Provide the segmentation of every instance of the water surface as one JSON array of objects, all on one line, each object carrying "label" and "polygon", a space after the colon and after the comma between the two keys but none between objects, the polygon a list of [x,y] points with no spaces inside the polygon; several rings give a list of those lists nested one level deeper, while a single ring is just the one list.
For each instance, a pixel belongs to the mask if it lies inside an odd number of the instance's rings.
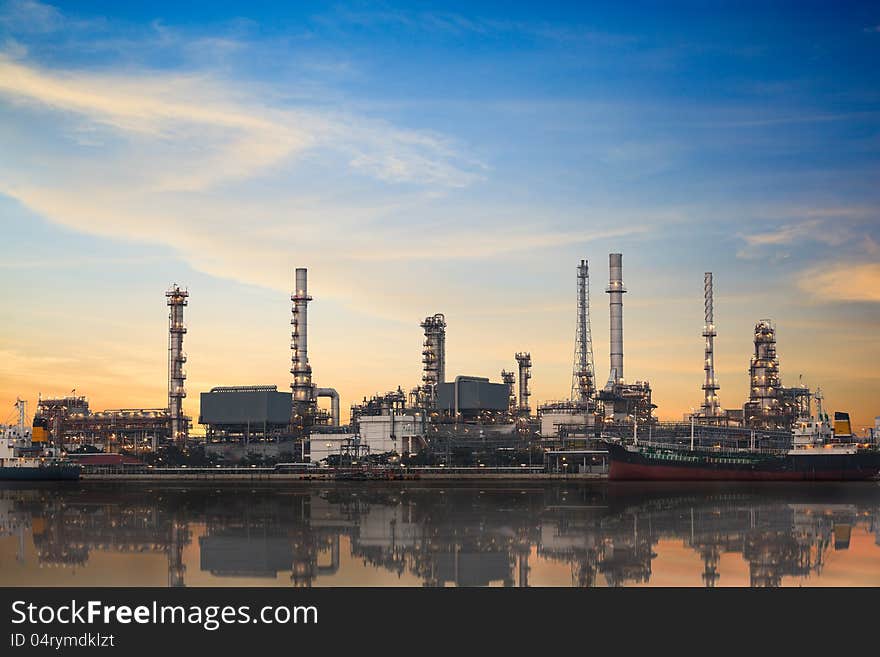
[{"label": "water surface", "polygon": [[764,485],[710,484],[466,485],[326,485],[294,487],[120,486],[89,484],[11,486],[0,487],[0,585],[9,586],[456,586],[880,586],[880,484]]}]

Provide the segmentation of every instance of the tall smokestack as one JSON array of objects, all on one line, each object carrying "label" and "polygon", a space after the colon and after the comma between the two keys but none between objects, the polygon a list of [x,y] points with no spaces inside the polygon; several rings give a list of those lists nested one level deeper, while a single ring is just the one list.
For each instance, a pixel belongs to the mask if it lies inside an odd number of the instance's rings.
[{"label": "tall smokestack", "polygon": [[606,291],[609,295],[610,307],[610,369],[609,382],[614,383],[622,382],[624,378],[623,357],[623,295],[626,291],[623,284],[622,273],[622,254],[613,253],[609,255],[609,284]]},{"label": "tall smokestack", "polygon": [[312,374],[308,359],[307,346],[307,305],[313,298],[308,295],[307,278],[307,268],[296,268],[295,273],[295,287],[294,292],[291,296],[292,305],[291,334],[292,365],[290,371],[293,376],[291,387],[292,391],[294,412],[304,418],[311,408],[314,398],[314,391],[311,378]]}]

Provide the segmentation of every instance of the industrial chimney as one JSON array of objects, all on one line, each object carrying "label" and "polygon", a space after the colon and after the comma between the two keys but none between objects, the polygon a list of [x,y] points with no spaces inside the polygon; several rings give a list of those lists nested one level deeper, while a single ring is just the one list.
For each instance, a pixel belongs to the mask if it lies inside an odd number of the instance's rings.
[{"label": "industrial chimney", "polygon": [[609,384],[622,383],[624,379],[623,354],[623,295],[626,291],[623,284],[622,275],[622,254],[613,253],[609,255],[609,284],[606,291],[609,295],[610,307],[610,367]]}]

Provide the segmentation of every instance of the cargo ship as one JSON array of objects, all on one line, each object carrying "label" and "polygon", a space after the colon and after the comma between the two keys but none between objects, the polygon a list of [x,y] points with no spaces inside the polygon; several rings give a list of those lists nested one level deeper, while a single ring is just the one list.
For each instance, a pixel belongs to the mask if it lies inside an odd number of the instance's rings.
[{"label": "cargo ship", "polygon": [[46,447],[47,430],[45,420],[37,419],[32,427],[28,428],[24,426],[25,402],[20,399],[15,403],[20,415],[19,425],[4,427],[0,439],[0,481],[77,481],[80,477],[81,467],[71,462],[59,454],[55,448]]},{"label": "cargo ship", "polygon": [[800,420],[792,431],[790,447],[784,448],[765,448],[724,445],[724,441],[708,446],[685,442],[652,441],[641,444],[636,440],[630,442],[612,439],[604,441],[609,453],[609,480],[695,481],[853,481],[874,479],[880,472],[880,451],[875,444],[856,442],[849,430],[849,419],[846,413],[836,413],[834,426],[842,432],[836,435],[826,420]]}]

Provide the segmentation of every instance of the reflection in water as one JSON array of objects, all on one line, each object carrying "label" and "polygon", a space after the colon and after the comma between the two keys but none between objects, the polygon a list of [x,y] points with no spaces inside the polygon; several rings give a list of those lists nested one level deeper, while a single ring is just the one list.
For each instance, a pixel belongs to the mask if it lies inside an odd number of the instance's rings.
[{"label": "reflection in water", "polygon": [[[0,488],[0,585],[83,584],[99,581],[126,586],[142,571],[149,585],[390,585],[459,586],[568,584],[573,586],[666,584],[779,586],[785,584],[822,585],[827,562],[834,561],[832,584],[855,585],[880,581],[880,486],[875,484],[835,486],[555,485],[452,487],[408,484],[404,486],[348,485],[276,489],[65,486]],[[53,580],[36,582],[34,567],[57,566]],[[147,567],[151,563],[167,563],[167,579]],[[85,571],[75,582],[64,575]]]}]

